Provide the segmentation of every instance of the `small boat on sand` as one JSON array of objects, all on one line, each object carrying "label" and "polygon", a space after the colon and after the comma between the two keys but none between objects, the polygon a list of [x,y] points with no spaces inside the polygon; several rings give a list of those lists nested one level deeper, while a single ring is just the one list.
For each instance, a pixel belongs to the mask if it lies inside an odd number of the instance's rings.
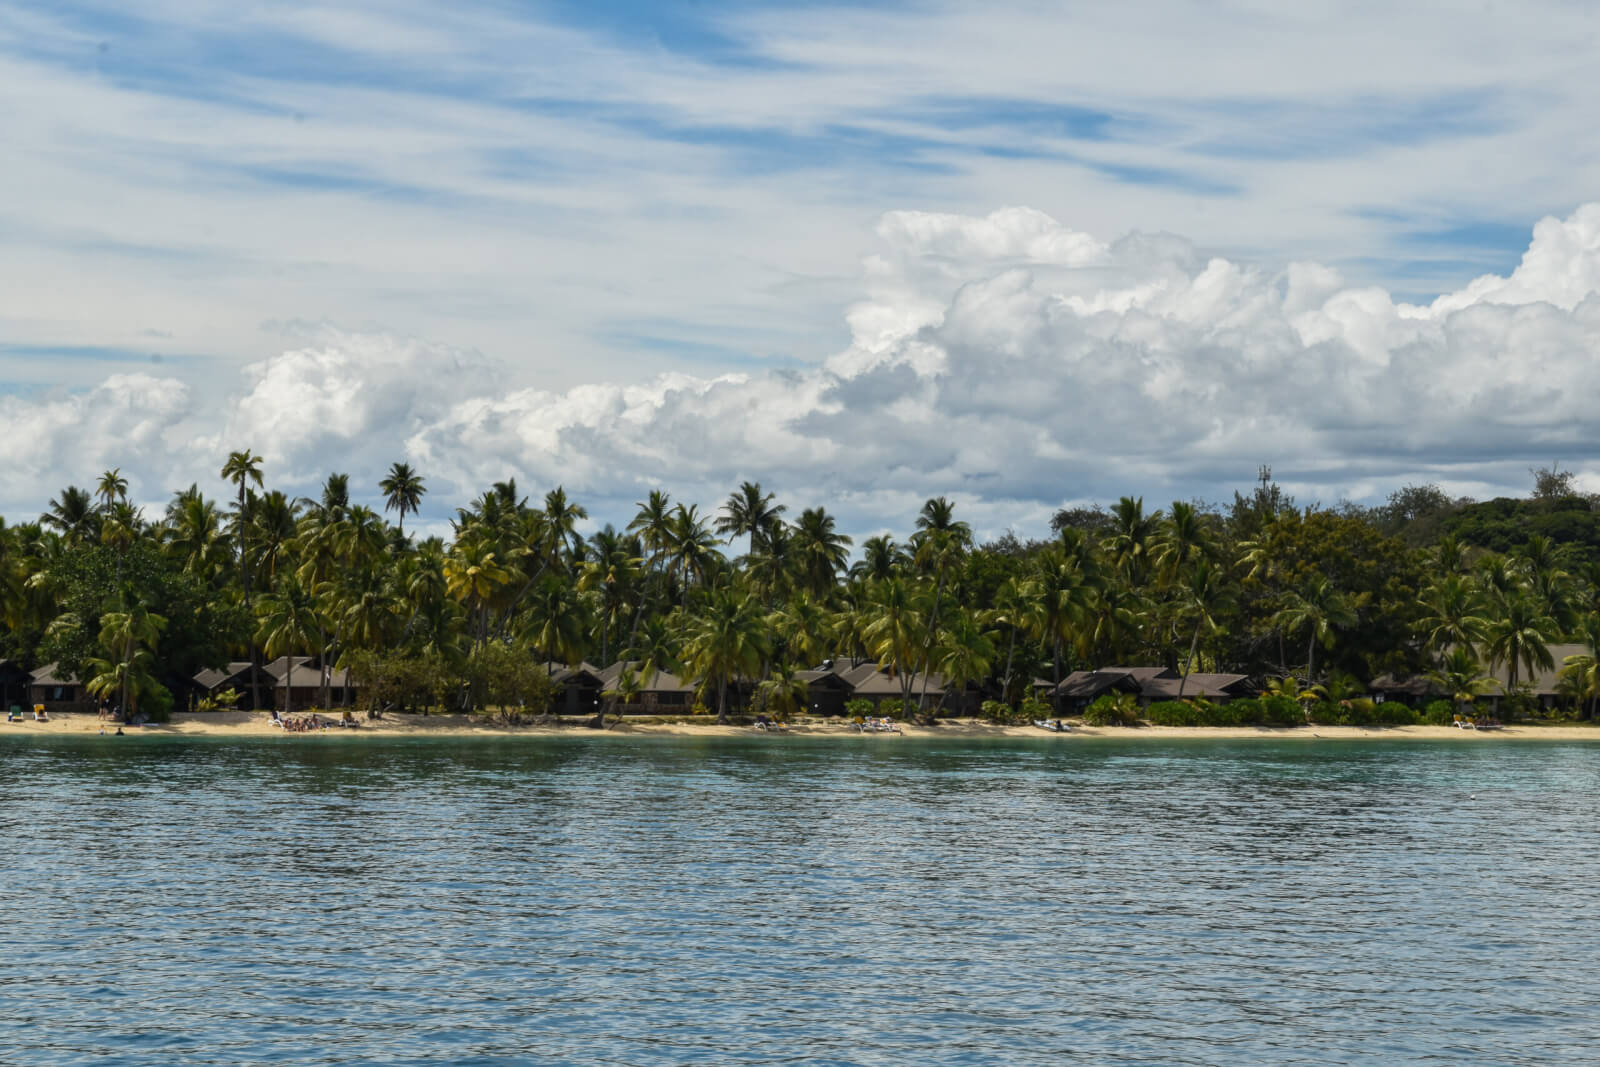
[{"label": "small boat on sand", "polygon": [[1039,728],[1054,732],[1071,732],[1071,726],[1063,720],[1057,719],[1050,720],[1033,720],[1033,724]]}]

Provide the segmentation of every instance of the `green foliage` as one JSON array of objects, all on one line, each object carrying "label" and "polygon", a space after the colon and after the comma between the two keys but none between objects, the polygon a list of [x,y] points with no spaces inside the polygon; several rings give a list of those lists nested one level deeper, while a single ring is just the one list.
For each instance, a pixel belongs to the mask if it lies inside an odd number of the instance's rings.
[{"label": "green foliage", "polygon": [[1459,711],[1451,700],[1438,699],[1428,703],[1421,715],[1422,721],[1429,725],[1444,726],[1451,725]]},{"label": "green foliage", "polygon": [[1025,722],[1031,722],[1036,719],[1053,717],[1055,713],[1051,704],[1035,695],[1030,693],[1020,703],[1018,709],[1018,720]]},{"label": "green foliage", "polygon": [[1472,545],[1500,553],[1512,553],[1525,548],[1532,536],[1548,536],[1557,546],[1566,546],[1575,562],[1600,562],[1600,512],[1596,512],[1590,500],[1581,496],[1557,496],[1545,499],[1517,499],[1501,498],[1463,506],[1446,518],[1442,524],[1445,531]]},{"label": "green foliage", "polygon": [[877,714],[882,717],[888,717],[895,718],[903,716],[907,710],[907,706],[899,697],[887,697],[880,700],[877,705]]},{"label": "green foliage", "polygon": [[1261,725],[1282,727],[1302,725],[1306,720],[1300,703],[1291,697],[1280,695],[1267,695],[1259,699]]},{"label": "green foliage", "polygon": [[1085,722],[1092,726],[1130,726],[1137,725],[1139,720],[1139,711],[1136,699],[1130,694],[1104,694],[1092,703],[1085,711],[1083,717]]},{"label": "green foliage", "polygon": [[844,704],[847,715],[853,718],[865,718],[875,715],[875,707],[872,701],[866,698],[856,698],[848,701]]},{"label": "green foliage", "polygon": [[1009,724],[1019,717],[1016,710],[1010,705],[996,700],[984,700],[981,705],[980,711],[983,718],[990,722],[998,724]]},{"label": "green foliage", "polygon": [[174,697],[170,690],[158,682],[152,681],[140,687],[138,710],[150,723],[165,723],[170,721],[174,703]]}]

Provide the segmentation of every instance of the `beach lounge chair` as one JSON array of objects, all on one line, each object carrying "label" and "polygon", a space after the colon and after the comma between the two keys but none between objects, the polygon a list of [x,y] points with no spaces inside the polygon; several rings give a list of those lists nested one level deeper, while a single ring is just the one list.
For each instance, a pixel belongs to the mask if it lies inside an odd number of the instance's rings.
[{"label": "beach lounge chair", "polygon": [[1471,719],[1456,713],[1453,717],[1453,724],[1459,729],[1475,729],[1476,727]]},{"label": "beach lounge chair", "polygon": [[24,721],[24,715],[20,705],[12,705],[9,710],[8,717],[8,722],[20,722]]},{"label": "beach lounge chair", "polygon": [[49,722],[49,716],[43,704],[35,704],[33,710],[35,722]]}]

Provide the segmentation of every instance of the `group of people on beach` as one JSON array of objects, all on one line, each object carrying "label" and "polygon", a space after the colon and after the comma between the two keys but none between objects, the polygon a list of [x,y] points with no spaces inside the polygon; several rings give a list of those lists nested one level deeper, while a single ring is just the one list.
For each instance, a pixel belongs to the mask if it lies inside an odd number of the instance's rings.
[{"label": "group of people on beach", "polygon": [[318,730],[326,731],[335,725],[348,728],[355,728],[358,724],[353,714],[348,711],[344,712],[342,720],[337,721],[325,718],[314,713],[305,718],[285,718],[274,708],[271,719],[272,723],[288,732],[310,732]]}]

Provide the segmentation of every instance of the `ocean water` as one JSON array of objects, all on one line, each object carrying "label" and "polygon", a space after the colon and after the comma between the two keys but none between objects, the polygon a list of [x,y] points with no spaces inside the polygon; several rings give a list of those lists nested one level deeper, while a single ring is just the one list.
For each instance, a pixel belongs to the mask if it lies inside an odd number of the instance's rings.
[{"label": "ocean water", "polygon": [[1594,817],[1600,746],[1534,743],[1105,742],[1078,738],[996,742],[870,738],[394,740],[326,737],[256,739],[0,738],[0,1061],[9,1064],[989,1064],[1593,1063],[1600,1054],[1600,861]]}]

